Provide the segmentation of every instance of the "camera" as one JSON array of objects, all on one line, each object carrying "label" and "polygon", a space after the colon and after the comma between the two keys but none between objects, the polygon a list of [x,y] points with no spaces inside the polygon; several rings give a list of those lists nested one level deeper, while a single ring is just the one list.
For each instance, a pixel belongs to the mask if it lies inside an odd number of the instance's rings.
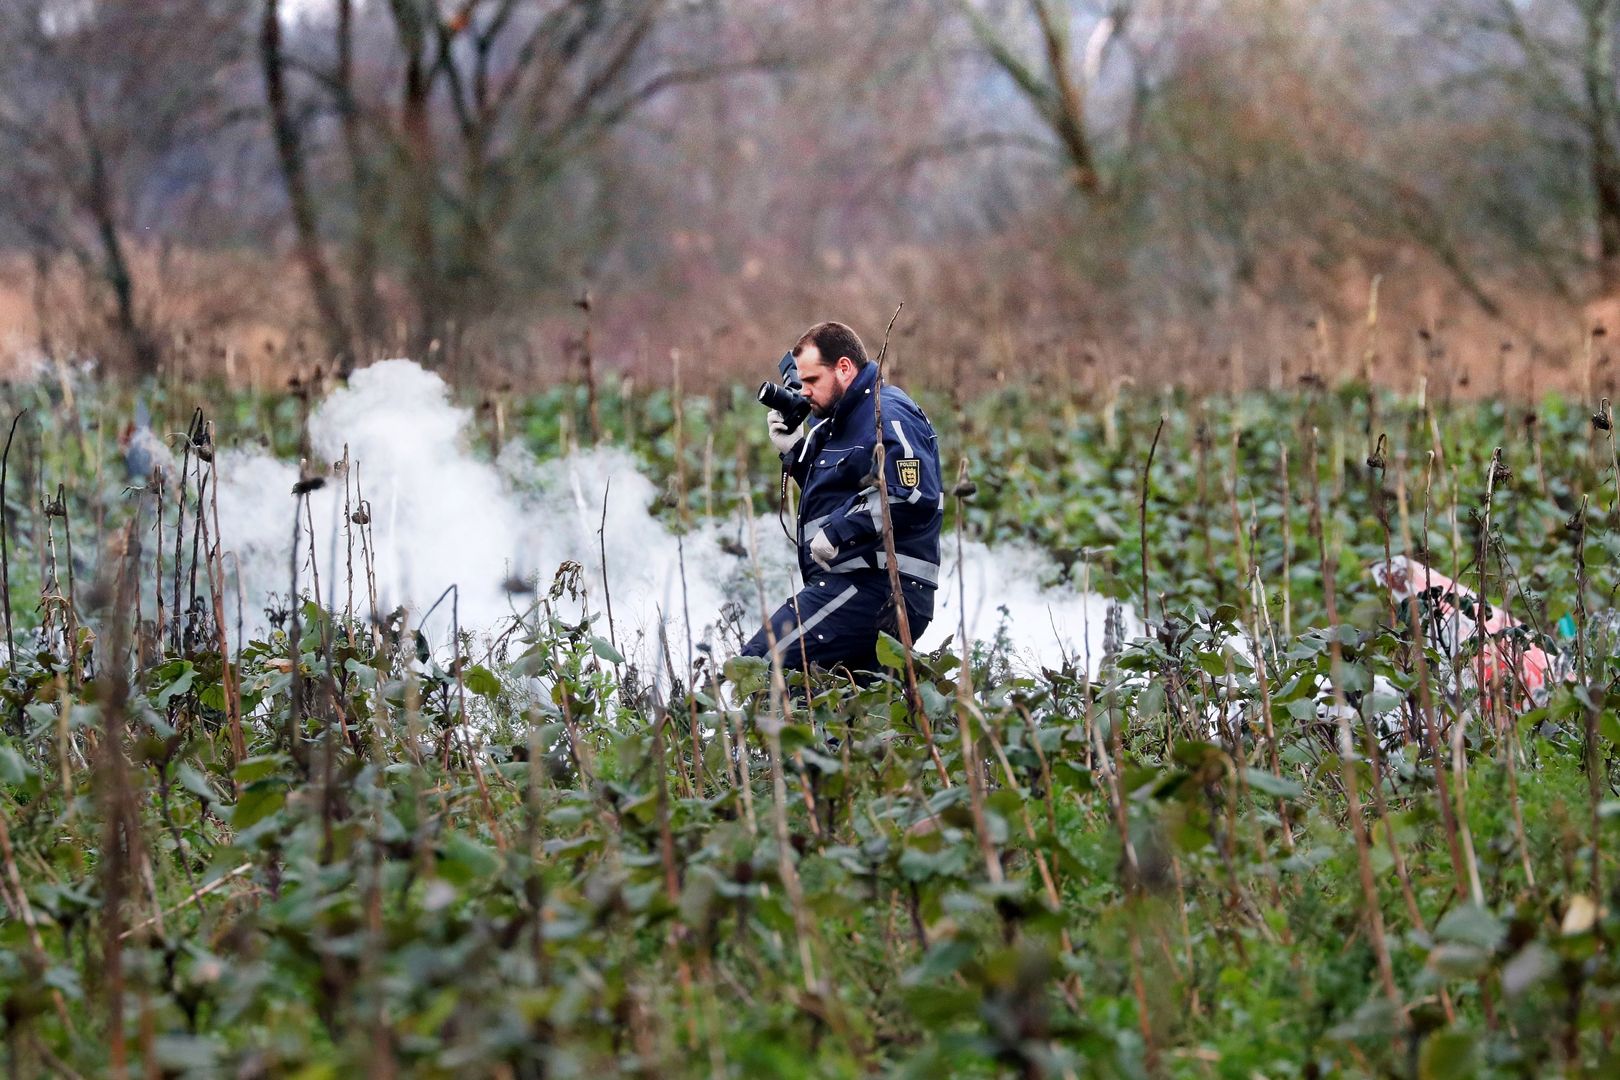
[{"label": "camera", "polygon": [[778,367],[781,379],[780,383],[766,381],[761,384],[757,397],[761,404],[782,414],[786,420],[790,430],[799,427],[811,414],[812,408],[810,400],[801,393],[802,384],[796,374],[796,361],[790,351],[781,358]]}]

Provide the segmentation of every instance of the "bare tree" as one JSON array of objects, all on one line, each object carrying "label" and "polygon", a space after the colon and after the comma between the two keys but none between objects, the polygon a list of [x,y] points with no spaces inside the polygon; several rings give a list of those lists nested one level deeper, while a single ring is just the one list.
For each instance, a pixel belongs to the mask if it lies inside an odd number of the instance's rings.
[{"label": "bare tree", "polygon": [[375,283],[386,207],[379,193],[388,182],[399,193],[393,208],[416,317],[406,346],[419,357],[453,350],[466,326],[499,311],[505,297],[502,267],[513,245],[529,242],[510,233],[519,212],[531,212],[570,163],[660,94],[681,85],[755,68],[769,61],[755,56],[719,59],[658,40],[669,7],[661,0],[454,0],[387,0],[392,56],[372,64],[384,71],[363,82],[355,73],[356,6],[342,1],[335,12],[336,56],[330,65],[305,58],[297,63],[331,95],[350,166],[355,232],[351,265],[357,322],[366,338],[377,334]]},{"label": "bare tree", "polygon": [[1562,162],[1578,162],[1585,188],[1575,196],[1584,222],[1584,251],[1550,251],[1547,230],[1524,230],[1524,206],[1471,224],[1504,238],[1545,275],[1558,291],[1564,291],[1558,263],[1585,264],[1595,290],[1606,297],[1620,294],[1620,80],[1616,42],[1620,34],[1620,3],[1615,0],[1440,0],[1433,15],[1434,36],[1446,46],[1457,69],[1447,85],[1471,119],[1490,115],[1501,130],[1497,152],[1521,159],[1516,144],[1535,144],[1535,160],[1514,179],[1517,189],[1534,183],[1532,214],[1551,219],[1568,209]]},{"label": "bare tree", "polygon": [[134,0],[105,0],[92,4],[63,4],[42,0],[0,0],[0,169],[8,173],[8,196],[0,208],[39,250],[71,253],[91,280],[101,281],[111,304],[110,323],[136,372],[156,371],[160,350],[142,304],[127,241],[143,186],[161,181],[183,182],[163,169],[169,156],[208,137],[231,118],[223,77],[234,65],[241,41],[240,12],[226,0],[174,0],[154,7]]},{"label": "bare tree", "polygon": [[383,306],[377,290],[377,278],[380,262],[380,239],[385,211],[383,183],[366,138],[356,88],[356,17],[354,0],[338,0],[335,23],[336,55],[332,87],[348,164],[354,210],[354,225],[349,268],[352,293],[353,322],[361,347],[374,350],[383,340],[385,329]]},{"label": "bare tree", "polygon": [[279,0],[263,0],[259,39],[259,53],[270,126],[295,232],[298,257],[308,279],[328,349],[340,370],[348,370],[353,364],[353,350],[348,327],[340,305],[338,291],[325,257],[315,203],[310,184],[302,134],[289,97],[282,45],[282,15]]},{"label": "bare tree", "polygon": [[[1027,0],[1027,9],[1037,29],[1039,59],[1032,60],[1021,54],[1006,31],[996,26],[988,15],[968,0],[958,0],[979,41],[995,64],[1010,78],[1057,140],[1071,167],[1074,185],[1084,194],[1094,196],[1104,191],[1096,160],[1085,76],[1074,60],[1069,11],[1053,0]],[[1101,16],[1093,33],[1106,38],[1128,8],[1122,5],[1122,11]]]},{"label": "bare tree", "polygon": [[[968,21],[977,44],[1024,98],[1066,162],[1074,189],[1091,200],[1114,200],[1123,194],[1121,180],[1141,139],[1146,110],[1157,82],[1173,71],[1177,44],[1188,26],[1198,23],[1208,5],[1198,0],[1103,0],[1076,3],[1069,0],[1015,0],[1007,4],[973,0],[952,0]],[[1102,98],[1118,99],[1105,105]]]}]

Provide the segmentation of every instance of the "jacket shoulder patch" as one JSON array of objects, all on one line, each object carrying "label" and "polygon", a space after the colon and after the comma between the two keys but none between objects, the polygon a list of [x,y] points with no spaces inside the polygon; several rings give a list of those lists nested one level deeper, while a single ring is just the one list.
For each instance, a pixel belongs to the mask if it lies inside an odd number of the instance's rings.
[{"label": "jacket shoulder patch", "polygon": [[915,457],[897,459],[896,464],[897,473],[900,484],[909,488],[916,488],[920,482],[920,459]]}]

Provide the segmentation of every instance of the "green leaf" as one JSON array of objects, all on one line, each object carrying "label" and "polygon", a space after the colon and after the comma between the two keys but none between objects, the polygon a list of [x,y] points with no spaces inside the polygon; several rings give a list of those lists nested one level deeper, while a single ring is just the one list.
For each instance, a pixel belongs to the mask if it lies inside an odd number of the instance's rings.
[{"label": "green leaf", "polygon": [[498,852],[464,834],[456,833],[446,838],[439,868],[442,877],[453,884],[464,885],[494,877],[500,867]]},{"label": "green leaf", "polygon": [[761,657],[737,656],[729,659],[725,662],[723,670],[726,679],[734,685],[737,695],[744,697],[762,690],[770,683],[770,666],[768,661]]},{"label": "green leaf", "polygon": [[1279,799],[1298,799],[1303,797],[1304,793],[1303,787],[1296,781],[1288,777],[1275,775],[1265,770],[1253,767],[1249,767],[1244,770],[1244,777],[1251,790]]},{"label": "green leaf", "polygon": [[210,1070],[218,1065],[223,1045],[217,1038],[175,1034],[157,1035],[153,1040],[153,1053],[158,1063],[166,1069],[177,1073],[193,1070]]},{"label": "green leaf", "polygon": [[1435,936],[1438,941],[1466,944],[1493,951],[1505,935],[1505,926],[1494,914],[1480,906],[1469,903],[1458,906],[1445,914],[1435,928]]},{"label": "green leaf", "polygon": [[166,709],[175,697],[187,693],[193,684],[197,674],[193,665],[188,661],[183,664],[181,673],[166,685],[159,694],[156,702],[159,709]]},{"label": "green leaf", "polygon": [[1620,714],[1610,711],[1606,711],[1601,714],[1598,724],[1599,730],[1611,745],[1620,748]]},{"label": "green leaf", "polygon": [[1307,697],[1288,701],[1286,707],[1289,714],[1293,719],[1301,721],[1310,721],[1316,719],[1318,707],[1314,698]]},{"label": "green leaf", "polygon": [[548,651],[543,643],[537,643],[520,654],[509,666],[509,671],[513,676],[523,678],[534,677],[546,669],[550,659]]},{"label": "green leaf", "polygon": [[1145,716],[1153,716],[1162,715],[1166,710],[1166,693],[1164,688],[1159,682],[1149,682],[1137,696],[1136,705],[1139,712]]},{"label": "green leaf", "polygon": [[249,788],[231,809],[230,822],[232,828],[239,832],[249,828],[281,809],[285,802],[286,793],[284,788],[266,785]]},{"label": "green leaf", "polygon": [[207,802],[215,802],[219,801],[219,796],[209,784],[204,776],[195,768],[187,763],[181,763],[176,769],[176,777],[184,788]]},{"label": "green leaf", "polygon": [[615,665],[622,665],[625,661],[621,653],[608,641],[598,636],[592,639],[592,650],[596,656]]},{"label": "green leaf", "polygon": [[272,775],[282,769],[287,763],[285,756],[278,753],[248,757],[237,765],[232,774],[234,779],[241,784],[251,784]]},{"label": "green leaf", "polygon": [[842,771],[842,763],[840,759],[824,755],[806,747],[799,750],[800,755],[806,764],[825,774],[836,774]]},{"label": "green leaf", "polygon": [[924,709],[931,718],[942,719],[950,714],[954,706],[954,699],[939,692],[931,682],[924,680],[919,680],[918,691],[923,703]]},{"label": "green leaf", "polygon": [[899,870],[905,879],[912,882],[922,882],[937,876],[949,876],[957,872],[963,864],[958,855],[958,849],[949,847],[936,852],[928,852],[912,845],[904,849],[899,860]]},{"label": "green leaf", "polygon": [[899,641],[885,632],[880,631],[876,645],[876,654],[879,661],[882,665],[893,670],[900,671],[904,670],[905,663],[903,647]]},{"label": "green leaf", "polygon": [[941,985],[918,986],[907,989],[904,993],[906,1008],[915,1019],[926,1025],[936,1026],[948,1024],[974,1016],[981,995],[970,987],[947,984]]},{"label": "green leaf", "polygon": [[1476,977],[1488,969],[1490,958],[1488,951],[1475,945],[1456,943],[1442,943],[1432,950],[1428,959],[1428,966],[1443,979],[1464,979]]},{"label": "green leaf", "polygon": [[466,689],[479,696],[489,699],[495,698],[501,691],[500,679],[484,665],[475,665],[465,671],[464,678]]},{"label": "green leaf", "polygon": [[780,745],[783,753],[791,755],[794,751],[814,745],[816,741],[814,730],[807,724],[784,724],[780,732]]},{"label": "green leaf", "polygon": [[1380,1039],[1392,1038],[1399,1034],[1404,1026],[1404,1021],[1392,1003],[1380,996],[1368,999],[1346,1020],[1330,1029],[1328,1033],[1330,1037],[1343,1040]]},{"label": "green leaf", "polygon": [[32,771],[22,756],[8,741],[0,740],[0,783],[11,785],[20,785],[24,783]]},{"label": "green leaf", "polygon": [[948,939],[932,944],[922,961],[903,975],[902,983],[908,986],[921,986],[947,978],[955,974],[973,958],[974,949],[971,943],[958,939]]},{"label": "green leaf", "polygon": [[1443,1030],[1431,1034],[1425,1041],[1419,1056],[1418,1073],[1420,1080],[1458,1080],[1475,1075],[1475,1040],[1472,1034],[1463,1031]]}]

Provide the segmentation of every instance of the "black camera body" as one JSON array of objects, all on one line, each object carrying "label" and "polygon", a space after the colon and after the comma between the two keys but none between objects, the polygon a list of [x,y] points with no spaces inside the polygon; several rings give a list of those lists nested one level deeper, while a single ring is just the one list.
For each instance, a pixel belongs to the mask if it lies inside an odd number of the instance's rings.
[{"label": "black camera body", "polygon": [[757,397],[761,405],[783,414],[790,430],[798,428],[810,415],[812,410],[810,400],[801,393],[802,384],[797,375],[796,362],[791,352],[784,354],[779,363],[780,383],[767,381],[761,384]]}]

